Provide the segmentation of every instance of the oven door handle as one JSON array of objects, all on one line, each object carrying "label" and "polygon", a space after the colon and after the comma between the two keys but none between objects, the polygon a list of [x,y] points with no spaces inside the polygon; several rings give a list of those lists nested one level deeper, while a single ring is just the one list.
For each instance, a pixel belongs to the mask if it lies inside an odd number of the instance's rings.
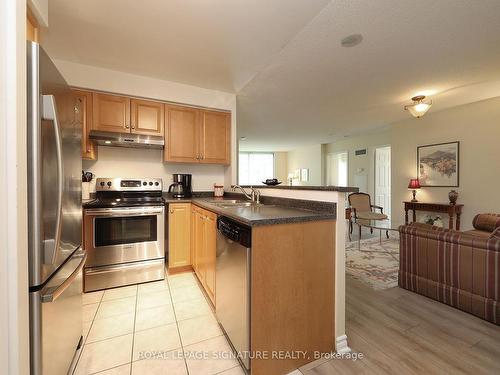
[{"label": "oven door handle", "polygon": [[162,215],[164,212],[163,208],[156,208],[154,209],[127,209],[123,210],[119,209],[103,210],[85,210],[85,215],[88,216],[113,217],[114,216],[130,216],[153,215]]}]

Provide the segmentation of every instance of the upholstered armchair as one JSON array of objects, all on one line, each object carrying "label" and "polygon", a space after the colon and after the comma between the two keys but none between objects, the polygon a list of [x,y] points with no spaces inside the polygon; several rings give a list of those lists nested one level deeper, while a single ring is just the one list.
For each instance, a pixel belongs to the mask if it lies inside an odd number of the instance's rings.
[{"label": "upholstered armchair", "polygon": [[[371,198],[369,194],[365,193],[357,192],[359,193],[351,193],[348,197],[348,201],[354,220],[360,219],[373,220],[381,220],[389,218],[383,213],[383,209],[381,206],[373,205],[371,203]],[[352,236],[353,227],[353,223],[350,219],[349,228],[349,232]],[[375,210],[379,210],[381,212],[376,212]],[[373,229],[370,230],[373,232]]]}]

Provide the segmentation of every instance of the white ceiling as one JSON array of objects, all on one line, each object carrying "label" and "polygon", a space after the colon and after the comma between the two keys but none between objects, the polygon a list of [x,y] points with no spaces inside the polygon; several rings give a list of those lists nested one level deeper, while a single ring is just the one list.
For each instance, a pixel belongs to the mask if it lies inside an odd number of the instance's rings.
[{"label": "white ceiling", "polygon": [[[239,143],[243,150],[286,150],[300,145],[331,142],[345,136],[382,127],[409,116],[402,108],[414,94],[424,92],[432,95],[434,102],[430,112],[500,95],[500,0],[174,0],[49,0],[49,29],[43,30],[42,37],[45,47],[54,58],[204,87],[238,93],[238,135],[247,137],[247,141]],[[353,33],[362,33],[364,40],[354,48],[341,48],[340,39]]]},{"label": "white ceiling", "polygon": [[[402,107],[413,96],[419,92],[431,93],[435,103],[428,113],[453,106],[500,95],[500,1],[496,0],[376,0],[333,1],[314,19],[238,94],[238,136],[248,137],[239,147],[243,150],[285,150],[305,144],[326,143],[354,134],[384,126],[410,116]],[[361,33],[365,40],[354,48],[340,47],[340,40],[348,34]]]},{"label": "white ceiling", "polygon": [[229,92],[237,92],[281,50],[329,1],[324,0],[84,0],[49,0],[49,29],[44,29],[41,40],[52,57],[59,59],[178,82]]}]

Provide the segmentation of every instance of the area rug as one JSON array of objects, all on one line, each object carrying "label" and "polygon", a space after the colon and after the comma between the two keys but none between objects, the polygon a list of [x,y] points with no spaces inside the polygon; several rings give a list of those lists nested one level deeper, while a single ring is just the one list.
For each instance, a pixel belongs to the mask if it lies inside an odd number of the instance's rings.
[{"label": "area rug", "polygon": [[361,240],[360,250],[358,250],[358,241],[346,242],[346,273],[359,280],[369,285],[374,289],[379,290],[391,288],[397,286],[399,263],[399,239],[390,237],[390,239],[382,239],[381,243],[379,238],[373,238]]}]

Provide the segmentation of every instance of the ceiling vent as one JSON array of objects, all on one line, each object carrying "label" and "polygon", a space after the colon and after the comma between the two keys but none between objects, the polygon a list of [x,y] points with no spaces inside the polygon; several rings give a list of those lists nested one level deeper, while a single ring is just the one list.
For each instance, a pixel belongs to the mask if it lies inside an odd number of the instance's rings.
[{"label": "ceiling vent", "polygon": [[356,156],[366,155],[367,153],[367,149],[359,149],[361,150],[356,150],[355,153]]}]

